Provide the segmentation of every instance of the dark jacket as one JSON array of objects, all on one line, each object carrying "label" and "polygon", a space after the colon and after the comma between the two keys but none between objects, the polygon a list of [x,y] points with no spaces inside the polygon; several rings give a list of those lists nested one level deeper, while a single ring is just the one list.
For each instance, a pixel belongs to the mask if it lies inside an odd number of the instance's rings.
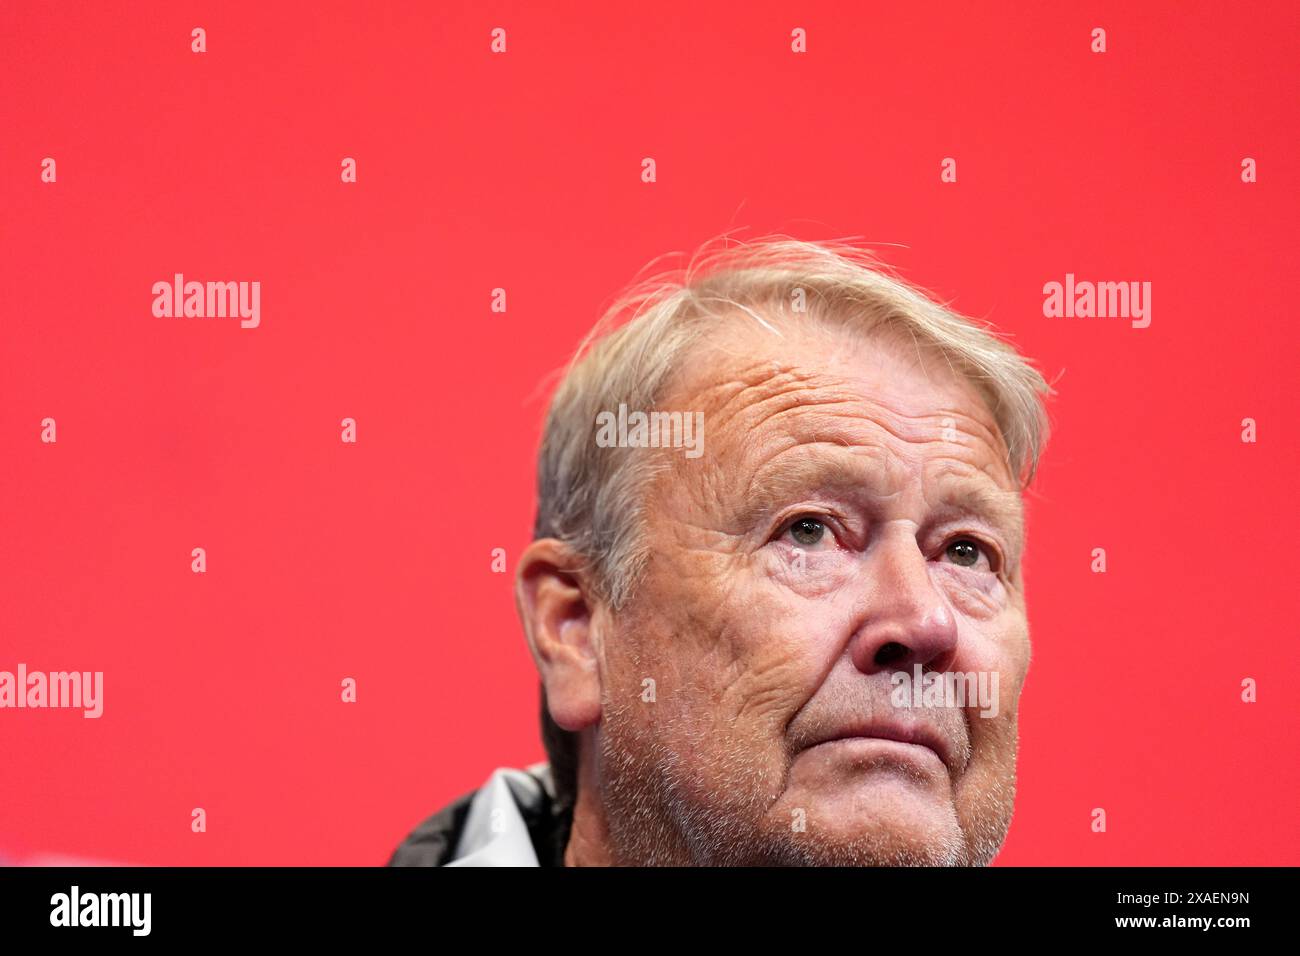
[{"label": "dark jacket", "polygon": [[539,763],[523,769],[498,768],[479,789],[464,794],[419,824],[396,849],[389,861],[388,866],[562,866],[572,820],[572,808],[558,805],[548,763]]}]

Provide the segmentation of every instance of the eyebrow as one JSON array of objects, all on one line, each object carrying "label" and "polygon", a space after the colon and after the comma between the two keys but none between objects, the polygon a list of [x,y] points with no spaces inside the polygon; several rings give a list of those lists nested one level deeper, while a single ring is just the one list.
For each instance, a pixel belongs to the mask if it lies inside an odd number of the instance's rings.
[{"label": "eyebrow", "polygon": [[846,458],[841,456],[811,455],[792,460],[788,459],[760,468],[754,475],[745,496],[745,504],[741,512],[748,523],[790,498],[818,489],[844,490],[877,498],[886,497],[880,470],[860,458]]},{"label": "eyebrow", "polygon": [[1008,564],[1012,569],[1020,563],[1024,542],[1024,513],[1023,504],[1018,493],[997,487],[991,479],[962,476],[949,471],[942,474],[954,476],[955,480],[943,482],[942,490],[934,498],[926,497],[932,506],[949,513],[974,515],[1007,535],[1009,549]]}]

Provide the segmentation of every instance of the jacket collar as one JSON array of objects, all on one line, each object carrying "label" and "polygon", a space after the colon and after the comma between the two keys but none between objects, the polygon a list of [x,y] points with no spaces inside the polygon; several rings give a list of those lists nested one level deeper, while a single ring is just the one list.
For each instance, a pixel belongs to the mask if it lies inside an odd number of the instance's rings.
[{"label": "jacket collar", "polygon": [[513,866],[536,867],[540,865],[527,820],[537,817],[549,801],[547,792],[537,773],[543,770],[550,776],[547,765],[535,765],[523,771],[510,768],[497,768],[474,795],[451,860],[443,866]]},{"label": "jacket collar", "polygon": [[495,770],[481,787],[459,798],[421,823],[401,844],[388,862],[392,866],[562,866],[572,820],[572,810],[557,803],[549,764],[539,763],[520,769],[502,767]]}]

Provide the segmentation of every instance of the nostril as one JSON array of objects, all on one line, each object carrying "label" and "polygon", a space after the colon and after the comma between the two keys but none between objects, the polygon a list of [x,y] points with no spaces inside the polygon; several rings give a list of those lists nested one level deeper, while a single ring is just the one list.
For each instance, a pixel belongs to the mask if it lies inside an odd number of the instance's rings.
[{"label": "nostril", "polygon": [[877,666],[887,666],[907,657],[909,652],[905,646],[897,642],[887,642],[879,648],[875,656],[875,662]]}]

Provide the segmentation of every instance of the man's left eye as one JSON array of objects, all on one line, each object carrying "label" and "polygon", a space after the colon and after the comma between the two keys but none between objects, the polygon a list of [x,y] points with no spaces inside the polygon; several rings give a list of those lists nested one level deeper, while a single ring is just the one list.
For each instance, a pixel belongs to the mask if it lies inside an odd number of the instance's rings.
[{"label": "man's left eye", "polygon": [[945,555],[952,563],[965,567],[978,567],[982,560],[985,566],[990,566],[991,562],[984,548],[976,540],[969,538],[958,538],[949,543],[945,550]]},{"label": "man's left eye", "polygon": [[803,517],[796,521],[789,527],[788,532],[796,544],[802,547],[812,547],[818,544],[824,538],[827,529],[825,523],[815,518]]}]

